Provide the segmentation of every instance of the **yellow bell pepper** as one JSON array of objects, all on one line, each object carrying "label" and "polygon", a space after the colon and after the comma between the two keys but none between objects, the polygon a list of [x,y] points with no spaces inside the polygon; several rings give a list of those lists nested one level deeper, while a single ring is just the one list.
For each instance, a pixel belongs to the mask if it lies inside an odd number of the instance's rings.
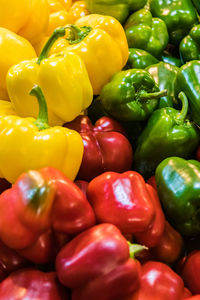
[{"label": "yellow bell pepper", "polygon": [[21,118],[17,116],[12,116],[0,117],[0,177],[6,178],[9,182],[13,183],[21,173],[25,172],[31,169],[37,169],[48,166],[56,168],[65,174],[69,179],[74,180],[81,164],[83,152],[83,144],[81,136],[75,131],[62,127],[57,126],[52,128],[48,127],[48,120],[47,109],[44,97],[41,90],[38,86],[35,86],[31,91],[31,95],[37,96],[40,108],[38,119],[36,120],[32,118]]},{"label": "yellow bell pepper", "polygon": [[69,13],[70,23],[73,24],[79,19],[84,16],[89,15],[89,12],[86,7],[86,2],[84,1],[78,1],[74,3],[73,3],[69,10]]},{"label": "yellow bell pepper", "polygon": [[48,0],[49,7],[50,9],[50,13],[57,12],[64,9],[67,10],[71,7],[72,1],[73,0]]},{"label": "yellow bell pepper", "polygon": [[0,100],[0,117],[2,116],[13,115],[17,115],[17,114],[13,107],[11,102],[3,100]]},{"label": "yellow bell pepper", "polygon": [[10,100],[9,99],[6,87],[6,75],[8,70],[11,66],[16,64],[24,60],[29,59],[36,57],[36,54],[34,49],[30,43],[27,40],[20,36],[5,28],[0,28],[0,73],[1,71],[0,80],[0,99],[6,100]]},{"label": "yellow bell pepper", "polygon": [[55,31],[55,34],[46,44],[39,58],[28,61],[24,61],[10,68],[7,74],[7,87],[10,99],[17,113],[23,117],[29,116],[36,117],[38,114],[38,108],[37,104],[34,100],[28,93],[31,88],[34,84],[38,84],[42,89],[46,99],[49,112],[49,121],[50,125],[59,125],[71,121],[91,104],[93,97],[92,89],[85,65],[80,57],[75,53],[67,51],[66,52],[53,55],[47,58],[50,47],[57,35],[62,37],[65,33],[65,29],[59,28]]},{"label": "yellow bell pepper", "polygon": [[93,88],[93,93],[96,95],[100,94],[102,88],[111,78],[115,73],[120,71],[126,64],[128,57],[128,45],[124,30],[121,24],[115,19],[113,17],[93,14],[83,17],[76,21],[75,26],[73,25],[66,26],[70,31],[70,36],[67,38],[60,38],[53,46],[50,53],[57,53],[64,50],[70,51],[79,55],[84,62]]}]

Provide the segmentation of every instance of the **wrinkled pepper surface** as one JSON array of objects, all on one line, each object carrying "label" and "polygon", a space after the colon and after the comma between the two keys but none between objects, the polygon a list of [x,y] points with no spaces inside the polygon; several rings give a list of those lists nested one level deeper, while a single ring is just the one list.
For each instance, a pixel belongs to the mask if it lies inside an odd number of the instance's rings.
[{"label": "wrinkled pepper surface", "polygon": [[146,120],[159,105],[159,98],[163,96],[167,95],[167,90],[160,91],[151,75],[147,71],[140,69],[129,69],[131,70],[122,71],[114,75],[109,83],[104,86],[102,90],[100,95],[100,99],[104,108],[110,115],[119,120],[124,121],[142,121]]},{"label": "wrinkled pepper surface", "polygon": [[83,140],[84,148],[83,158],[80,169],[79,168],[78,178],[84,180],[89,181],[95,177],[106,171],[123,172],[130,170],[132,165],[133,159],[133,153],[131,145],[129,141],[125,136],[125,132],[121,124],[113,119],[107,117],[103,117],[98,120],[93,127],[90,119],[86,116],[79,116],[71,122],[66,124],[67,128],[75,130],[79,132]]},{"label": "wrinkled pepper surface", "polygon": [[187,161],[182,158],[178,157],[171,157],[162,161],[159,165],[156,170],[156,181],[158,189],[159,196],[168,219],[173,225],[181,234],[191,236],[200,234],[199,206],[200,201],[199,196],[200,168],[200,164],[198,161],[192,160]]},{"label": "wrinkled pepper surface", "polygon": [[140,264],[137,260],[130,258],[130,254],[133,257],[130,252],[128,243],[118,229],[113,224],[102,224],[93,227],[77,236],[61,249],[56,259],[56,271],[59,279],[62,284],[72,289],[72,299],[75,300],[117,300],[124,299],[135,291],[139,287],[140,273]]},{"label": "wrinkled pepper surface", "polygon": [[180,55],[182,60],[184,63],[193,60],[200,60],[200,25],[196,25],[190,30],[189,35],[186,36],[181,42],[179,46]]},{"label": "wrinkled pepper surface", "polygon": [[193,5],[191,0],[185,0],[181,1],[177,0],[168,0],[167,2],[162,0],[150,0],[150,8],[153,16],[160,18],[166,23],[170,38],[170,42],[173,44],[178,45],[182,38],[186,36],[193,25],[198,23],[198,18],[197,13]]},{"label": "wrinkled pepper surface", "polygon": [[169,37],[166,25],[164,21],[158,18],[152,18],[152,15],[150,11],[144,8],[132,14],[127,21],[125,25],[125,30],[129,48],[137,48],[145,50],[158,58],[166,47],[167,46]]},{"label": "wrinkled pepper surface", "polygon": [[87,7],[90,12],[92,13],[96,13],[104,15],[109,15],[115,18],[120,22],[123,23],[127,18],[132,11],[136,11],[140,9],[145,5],[147,0],[139,0],[141,1],[133,0],[105,0],[107,1],[101,0],[86,0]]},{"label": "wrinkled pepper surface", "polygon": [[38,98],[40,110],[37,120],[30,118],[21,118],[17,116],[5,116],[0,118],[0,142],[1,146],[0,155],[0,177],[7,179],[9,182],[13,183],[20,174],[30,169],[35,169],[50,166],[57,168],[72,180],[76,177],[78,171],[81,163],[83,152],[83,143],[80,135],[75,131],[63,127],[57,126],[51,128],[48,124],[48,115],[45,100],[41,90],[38,86],[35,86],[30,93]]},{"label": "wrinkled pepper surface", "polygon": [[176,103],[175,94],[175,83],[177,75],[179,70],[177,67],[167,63],[161,62],[148,67],[145,69],[148,71],[155,81],[161,91],[162,90],[167,89],[168,92],[166,96],[160,98],[159,107],[159,108],[166,107],[173,107],[173,104]]},{"label": "wrinkled pepper surface", "polygon": [[170,107],[162,108],[155,111],[149,119],[147,125],[139,137],[134,156],[134,166],[135,170],[141,173],[146,179],[153,175],[156,168],[161,161],[166,158],[172,156],[177,156],[185,158],[189,158],[195,150],[199,141],[199,134],[195,125],[187,118],[188,106],[188,99],[182,91],[179,95],[182,105],[182,110],[180,111]]},{"label": "wrinkled pepper surface", "polygon": [[111,223],[118,227],[122,233],[132,233],[143,232],[151,226],[156,214],[155,209],[155,201],[151,198],[156,196],[150,192],[143,178],[139,173],[133,171],[129,171],[122,174],[111,172],[106,172],[97,177],[90,182],[87,189],[87,193],[88,199],[94,210],[98,222],[105,223]]},{"label": "wrinkled pepper surface", "polygon": [[45,96],[47,103],[49,114],[49,121],[51,125],[60,125],[66,122],[73,120],[76,116],[80,114],[82,110],[86,109],[92,101],[92,89],[84,63],[77,54],[67,51],[64,53],[48,57],[49,50],[54,42],[55,37],[65,35],[65,28],[58,28],[55,32],[55,36],[51,37],[46,44],[38,59],[28,60],[23,61],[9,69],[7,76],[7,87],[10,99],[18,114],[23,117],[31,116],[35,118],[38,114],[38,106],[36,100],[28,94],[34,84],[39,84]]}]

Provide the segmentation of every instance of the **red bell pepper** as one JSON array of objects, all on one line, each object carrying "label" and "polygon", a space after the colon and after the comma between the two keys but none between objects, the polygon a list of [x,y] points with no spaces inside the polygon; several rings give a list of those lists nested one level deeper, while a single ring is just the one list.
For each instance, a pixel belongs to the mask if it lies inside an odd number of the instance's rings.
[{"label": "red bell pepper", "polygon": [[50,228],[63,233],[74,235],[94,225],[95,221],[94,213],[83,192],[71,181],[67,178],[59,171],[53,168],[44,168],[37,171],[29,171],[21,175],[13,186],[13,187],[7,190],[0,195],[0,237],[5,244],[10,247],[16,249],[23,249],[31,246],[36,243],[38,238]]},{"label": "red bell pepper", "polygon": [[80,180],[76,180],[74,183],[83,191],[85,195],[86,195],[88,184],[88,182],[86,181]]},{"label": "red bell pepper", "polygon": [[158,196],[157,192],[151,185],[147,184],[146,183],[146,187],[148,191],[151,196],[151,199],[154,205],[155,209],[155,218],[147,229],[143,232],[139,232],[134,235],[139,243],[151,248],[151,247],[155,247],[159,243],[164,231],[165,225],[165,217]]},{"label": "red bell pepper", "polygon": [[57,281],[56,278],[55,273],[51,272],[52,273],[44,273],[38,270],[30,269],[28,270],[22,270],[15,272],[10,275],[0,283],[0,300],[29,300],[27,299],[34,300],[67,300],[69,299],[65,290]]},{"label": "red bell pepper", "polygon": [[165,224],[165,229],[163,234],[157,246],[151,249],[151,253],[155,258],[155,260],[158,260],[168,264],[172,264],[177,261],[181,254],[183,249],[183,239],[181,235],[166,221]]},{"label": "red bell pepper", "polygon": [[187,300],[200,300],[200,294],[196,295],[195,295],[191,297],[187,298],[184,299]]},{"label": "red bell pepper", "polygon": [[175,273],[170,267],[165,264],[158,262],[153,261],[149,261],[142,266],[141,283],[139,288],[132,296],[131,300],[182,300],[184,295],[184,284],[182,278]]},{"label": "red bell pepper", "polygon": [[88,198],[94,210],[98,222],[103,223],[111,223],[115,225],[124,233],[130,233],[134,234],[138,232],[143,232],[149,228],[155,217],[155,211],[154,202],[152,201],[152,197],[142,176],[138,172],[130,171],[122,174],[111,172],[107,172],[97,177],[90,182],[88,186],[87,193]]},{"label": "red bell pepper", "polygon": [[157,188],[155,176],[151,176],[147,181],[147,183],[153,187],[157,190]]},{"label": "red bell pepper", "polygon": [[[185,287],[184,290],[184,294],[183,299],[187,299],[188,297],[192,296],[192,293],[189,291],[190,290]],[[199,300],[200,300],[200,299],[199,298]]]},{"label": "red bell pepper", "polygon": [[83,140],[84,146],[84,152],[81,166],[78,174],[78,178],[84,180],[89,181],[95,177],[106,171],[124,172],[131,169],[132,164],[133,160],[133,154],[132,147],[125,135],[124,129],[122,127],[119,122],[108,117],[103,117],[98,120],[93,127],[90,119],[86,116],[78,116],[76,119],[69,123],[66,124],[67,128],[73,129],[79,132]]},{"label": "red bell pepper", "polygon": [[193,294],[200,294],[200,250],[194,250],[185,258],[181,269],[181,273],[180,274],[184,281],[186,286],[187,286],[192,293]]},{"label": "red bell pepper", "polygon": [[58,277],[61,283],[72,289],[72,300],[122,300],[133,293],[138,288],[140,279],[140,271],[141,267],[139,261],[130,258],[129,246],[127,241],[115,226],[111,224],[101,224],[95,226],[80,234],[67,244],[59,253],[56,259],[56,269]]}]

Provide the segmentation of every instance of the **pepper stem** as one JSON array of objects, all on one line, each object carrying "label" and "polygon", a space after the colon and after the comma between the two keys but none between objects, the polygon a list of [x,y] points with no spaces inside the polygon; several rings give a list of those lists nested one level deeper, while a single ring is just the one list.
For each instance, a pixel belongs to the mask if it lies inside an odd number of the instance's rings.
[{"label": "pepper stem", "polygon": [[71,24],[66,26],[65,25],[65,29],[69,29],[70,30],[70,34],[68,38],[65,39],[68,40],[70,45],[72,44],[76,44],[80,42],[89,34],[92,29],[91,27],[87,26],[78,27],[78,26]]},{"label": "pepper stem", "polygon": [[38,58],[37,63],[38,64],[40,65],[41,61],[46,58],[47,58],[49,53],[52,46],[59,37],[63,37],[65,34],[65,27],[58,27],[60,28],[56,28],[53,32],[53,33],[48,40],[44,46]]},{"label": "pepper stem", "polygon": [[182,108],[179,114],[178,113],[178,117],[177,117],[179,121],[184,121],[187,115],[188,111],[188,101],[187,97],[184,92],[180,92],[178,96],[179,100],[180,99],[182,103]]},{"label": "pepper stem", "polygon": [[144,91],[140,92],[139,97],[139,98],[142,102],[144,100],[155,99],[165,96],[167,96],[168,91],[165,88],[165,90],[153,93],[148,93]]},{"label": "pepper stem", "polygon": [[149,249],[145,246],[137,244],[133,244],[128,241],[129,248],[130,258],[134,259],[135,255],[136,254],[144,250],[148,250]]},{"label": "pepper stem", "polygon": [[39,128],[37,129],[42,130],[50,128],[50,127],[48,124],[48,111],[46,101],[43,93],[41,89],[38,85],[34,85],[34,86],[29,93],[31,96],[35,96],[37,99],[39,106],[39,113],[37,118],[35,122],[33,123]]}]

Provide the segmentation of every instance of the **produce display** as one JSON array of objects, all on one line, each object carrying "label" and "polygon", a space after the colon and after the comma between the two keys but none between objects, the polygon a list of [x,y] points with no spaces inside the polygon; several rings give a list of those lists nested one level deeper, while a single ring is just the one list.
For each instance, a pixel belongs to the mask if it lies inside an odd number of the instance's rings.
[{"label": "produce display", "polygon": [[200,300],[200,0],[0,0],[0,186],[0,300]]}]

